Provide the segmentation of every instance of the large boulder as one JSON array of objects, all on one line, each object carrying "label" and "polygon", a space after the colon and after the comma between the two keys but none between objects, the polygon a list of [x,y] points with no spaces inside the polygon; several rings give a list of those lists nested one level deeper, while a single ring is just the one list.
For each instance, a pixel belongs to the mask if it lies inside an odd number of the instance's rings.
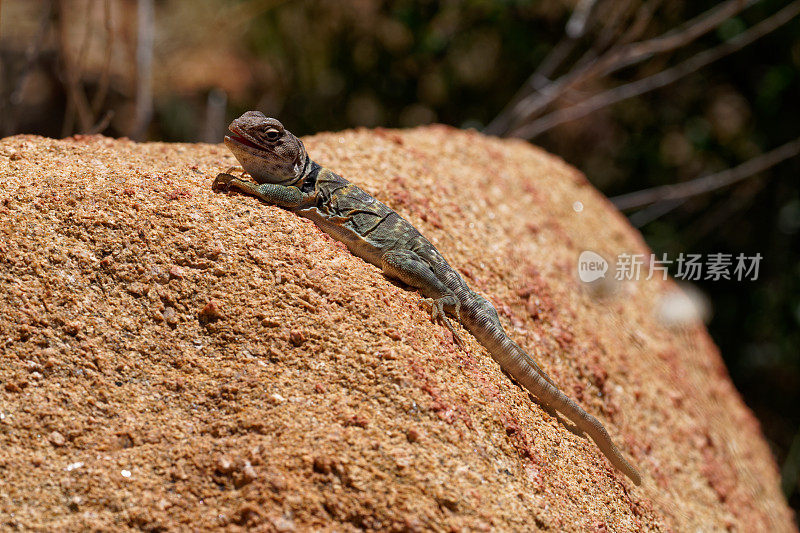
[{"label": "large boulder", "polygon": [[529,144],[436,126],[405,131],[363,130],[321,134],[304,140],[312,157],[371,192],[417,226],[477,290],[494,302],[510,335],[536,357],[564,391],[603,422],[622,450],[642,472],[645,483],[638,488],[610,465],[595,445],[515,384],[466,331],[462,350],[443,326],[433,322],[422,296],[388,279],[303,218],[247,196],[211,192],[213,177],[236,162],[222,145],[144,144],[95,136],[57,140],[21,135],[0,140],[0,529],[253,528],[282,531],[315,529],[470,530],[793,530],[792,516],[780,494],[776,468],[757,422],[734,389],[717,350],[701,322],[665,322],[662,311],[676,285],[660,279],[607,283],[592,291],[576,277],[577,257],[585,249],[607,257],[649,252],[638,233],[575,169]]}]

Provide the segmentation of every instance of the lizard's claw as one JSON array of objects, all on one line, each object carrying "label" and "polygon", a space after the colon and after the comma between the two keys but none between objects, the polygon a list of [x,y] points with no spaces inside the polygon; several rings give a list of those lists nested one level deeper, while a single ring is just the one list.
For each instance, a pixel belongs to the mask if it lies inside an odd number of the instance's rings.
[{"label": "lizard's claw", "polygon": [[444,317],[444,313],[443,306],[439,300],[431,298],[426,298],[425,301],[431,305],[431,318],[435,323],[440,316]]},{"label": "lizard's claw", "polygon": [[[447,317],[444,310],[445,300],[444,298],[438,298],[436,299],[426,299],[431,305],[431,317],[434,322],[440,321],[451,333],[456,344],[463,349],[465,346],[455,328]],[[460,302],[457,302],[455,312],[456,316],[460,323]]]},{"label": "lizard's claw", "polygon": [[238,179],[233,175],[226,172],[218,174],[213,183],[212,186],[213,189],[227,189],[232,181]]},{"label": "lizard's claw", "polygon": [[455,328],[447,317],[441,314],[441,319],[443,323],[451,333],[455,342],[457,346],[463,349],[466,349],[466,345],[464,344]]}]

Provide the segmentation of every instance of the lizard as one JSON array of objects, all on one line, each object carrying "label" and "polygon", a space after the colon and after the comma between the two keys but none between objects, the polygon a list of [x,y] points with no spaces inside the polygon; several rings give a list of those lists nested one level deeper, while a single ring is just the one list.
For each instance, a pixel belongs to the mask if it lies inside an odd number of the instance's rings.
[{"label": "lizard", "polygon": [[[380,268],[385,275],[416,289],[431,301],[432,318],[443,322],[459,338],[445,315],[453,316],[477,339],[508,374],[548,407],[565,415],[581,431],[590,436],[610,462],[637,485],[641,484],[641,475],[624,457],[601,422],[563,393],[530,355],[506,334],[495,308],[486,298],[473,291],[436,248],[410,223],[393,210],[341,176],[310,159],[302,141],[284,128],[281,122],[256,111],[249,111],[232,121],[223,142],[242,166],[241,178],[231,173],[234,169],[218,174],[213,184],[213,189],[235,189],[291,211],[310,220],[335,239],[344,243],[351,253]],[[247,173],[253,180],[243,179]]]}]

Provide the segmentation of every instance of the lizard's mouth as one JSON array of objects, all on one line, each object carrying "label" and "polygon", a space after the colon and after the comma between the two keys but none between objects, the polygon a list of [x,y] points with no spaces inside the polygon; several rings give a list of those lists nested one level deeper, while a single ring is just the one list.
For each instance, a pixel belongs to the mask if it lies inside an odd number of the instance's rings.
[{"label": "lizard's mouth", "polygon": [[226,135],[224,139],[227,143],[228,142],[232,141],[238,144],[242,145],[258,150],[263,150],[263,148],[259,146],[242,135],[236,131],[230,128],[230,135]]}]

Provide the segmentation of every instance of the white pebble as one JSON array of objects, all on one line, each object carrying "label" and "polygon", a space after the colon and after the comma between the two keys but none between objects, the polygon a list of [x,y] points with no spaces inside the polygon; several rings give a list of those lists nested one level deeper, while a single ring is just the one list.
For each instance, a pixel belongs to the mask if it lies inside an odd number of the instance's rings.
[{"label": "white pebble", "polygon": [[273,403],[278,404],[285,402],[286,400],[284,397],[277,393],[273,393],[270,397],[273,402]]}]

